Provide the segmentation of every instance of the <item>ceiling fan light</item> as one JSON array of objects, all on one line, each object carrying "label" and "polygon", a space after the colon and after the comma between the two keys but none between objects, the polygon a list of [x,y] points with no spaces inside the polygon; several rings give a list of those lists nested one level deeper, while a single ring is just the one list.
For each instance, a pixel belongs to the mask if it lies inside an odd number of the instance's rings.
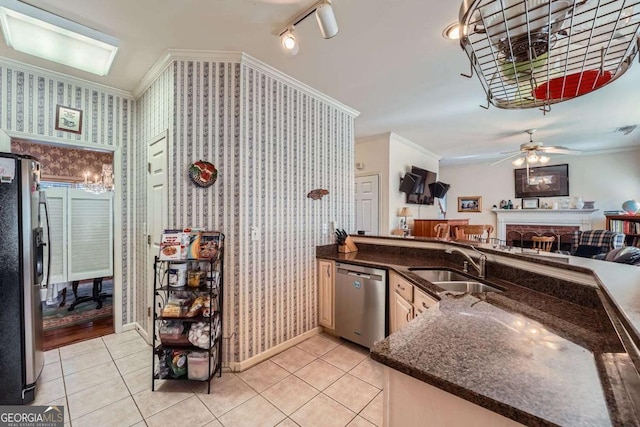
[{"label": "ceiling fan light", "polygon": [[285,52],[291,55],[296,55],[299,49],[299,45],[295,34],[294,27],[290,27],[288,30],[283,33],[280,37],[281,45]]},{"label": "ceiling fan light", "polygon": [[538,155],[534,153],[529,153],[531,154],[528,154],[526,159],[527,161],[527,163],[534,164],[532,163],[536,163],[540,160],[539,159]]},{"label": "ceiling fan light", "polygon": [[522,166],[524,163],[524,158],[522,157],[520,157],[511,162],[513,165],[517,167]]},{"label": "ceiling fan light", "polygon": [[541,164],[545,164],[549,162],[550,161],[550,157],[543,155],[539,157],[539,161]]}]

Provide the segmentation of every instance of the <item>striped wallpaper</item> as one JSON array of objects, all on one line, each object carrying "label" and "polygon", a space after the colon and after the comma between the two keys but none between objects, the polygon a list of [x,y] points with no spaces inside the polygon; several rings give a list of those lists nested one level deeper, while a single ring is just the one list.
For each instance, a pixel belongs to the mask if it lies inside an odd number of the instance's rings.
[{"label": "striped wallpaper", "polygon": [[[172,225],[218,229],[226,233],[225,292],[225,335],[229,337],[226,356],[227,362],[241,362],[317,326],[317,300],[315,278],[315,246],[333,241],[333,233],[322,234],[322,224],[334,223],[347,229],[353,228],[354,115],[313,95],[302,86],[296,87],[270,70],[242,62],[182,61],[175,61],[175,118],[173,130],[172,190],[174,196]],[[186,174],[189,163],[199,159],[212,161],[220,171],[216,184],[207,189],[197,188],[190,183]],[[330,195],[315,201],[305,196],[314,188],[327,188]],[[258,227],[259,240],[251,241],[251,227]]]},{"label": "striped wallpaper", "polygon": [[[37,141],[44,139],[54,139],[60,143],[80,143],[94,145],[98,149],[109,146],[122,148],[123,171],[116,171],[116,175],[124,184],[133,171],[129,160],[131,139],[133,132],[133,123],[134,107],[132,97],[120,91],[40,69],[35,69],[23,64],[0,57],[0,128],[6,131],[19,132],[21,139]],[[133,321],[129,304],[132,295],[133,273],[128,255],[135,252],[128,231],[132,225],[128,212],[134,204],[132,189],[125,186],[121,195],[123,210],[120,214],[124,231],[122,244],[123,256],[123,324]],[[83,110],[82,134],[75,134],[55,130],[56,104],[74,107]]]},{"label": "striped wallpaper", "polygon": [[[92,144],[116,146],[122,148],[122,197],[123,253],[123,324],[136,322],[148,332],[152,328],[146,316],[148,271],[144,225],[146,221],[146,158],[148,141],[169,128],[170,227],[190,226],[221,230],[226,234],[225,287],[225,336],[229,339],[225,358],[228,363],[244,361],[317,326],[317,300],[315,278],[315,246],[333,242],[333,233],[322,234],[322,224],[353,229],[354,113],[307,87],[298,84],[273,69],[243,55],[237,60],[174,60],[135,101],[120,92],[59,75],[0,60],[0,125],[3,129],[24,132],[26,139],[44,136]],[[84,110],[83,131],[80,135],[54,131],[53,124],[57,102]],[[205,189],[192,186],[187,175],[188,164],[199,159],[212,161],[220,171],[216,184]],[[319,200],[308,199],[305,194],[316,188],[329,189],[329,195]],[[259,240],[251,241],[251,227],[257,227]]]},{"label": "striped wallpaper", "polygon": [[[134,266],[135,274],[135,301],[131,301],[130,308],[134,314],[132,318],[139,324],[142,329],[151,333],[152,327],[146,308],[152,306],[152,301],[148,301],[148,293],[146,288],[152,279],[149,275],[151,271],[147,255],[148,247],[145,237],[146,231],[143,226],[147,221],[147,148],[150,141],[171,127],[173,116],[174,70],[168,67],[136,101],[136,139],[133,157],[134,169],[131,176],[130,184],[137,190],[135,198],[135,206],[130,214],[133,224],[131,237],[134,241],[135,256],[130,260]],[[171,211],[168,205],[167,210]]]}]

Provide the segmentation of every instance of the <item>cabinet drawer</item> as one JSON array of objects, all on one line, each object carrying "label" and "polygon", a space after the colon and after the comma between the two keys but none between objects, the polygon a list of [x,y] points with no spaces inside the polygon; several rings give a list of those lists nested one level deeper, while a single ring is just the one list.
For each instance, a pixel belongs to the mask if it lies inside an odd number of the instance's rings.
[{"label": "cabinet drawer", "polygon": [[425,293],[417,289],[414,292],[414,300],[413,302],[415,314],[416,316],[425,311],[429,308],[437,304],[437,300],[429,296]]},{"label": "cabinet drawer", "polygon": [[411,302],[413,301],[413,286],[409,283],[398,276],[393,275],[393,280],[392,284],[394,293],[396,292],[403,297],[406,301]]}]

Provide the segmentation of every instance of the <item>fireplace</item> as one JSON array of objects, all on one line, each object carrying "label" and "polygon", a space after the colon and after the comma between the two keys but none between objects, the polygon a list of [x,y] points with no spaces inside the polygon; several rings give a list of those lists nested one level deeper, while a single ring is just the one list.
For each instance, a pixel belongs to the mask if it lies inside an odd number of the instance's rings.
[{"label": "fireplace", "polygon": [[556,210],[544,209],[523,209],[515,210],[493,209],[497,216],[497,238],[509,246],[532,247],[531,237],[535,235],[542,236],[552,236],[556,238],[552,250],[570,250],[573,232],[578,230],[582,231],[591,230],[591,215],[597,209],[560,209]]},{"label": "fireplace", "polygon": [[577,226],[530,225],[516,224],[506,224],[506,245],[516,247],[531,248],[533,245],[532,236],[554,236],[555,240],[552,246],[551,251],[561,250],[570,252],[572,243],[573,233],[581,228]]}]

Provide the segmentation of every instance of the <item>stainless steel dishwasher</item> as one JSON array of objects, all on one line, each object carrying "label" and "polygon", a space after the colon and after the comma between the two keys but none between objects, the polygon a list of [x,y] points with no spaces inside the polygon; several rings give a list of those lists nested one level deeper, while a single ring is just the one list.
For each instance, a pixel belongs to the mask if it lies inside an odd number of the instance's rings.
[{"label": "stainless steel dishwasher", "polygon": [[386,298],[387,290],[385,270],[378,269],[343,263],[336,263],[335,300],[335,331],[339,336],[369,348],[373,346],[374,342],[384,339],[386,335]]}]

